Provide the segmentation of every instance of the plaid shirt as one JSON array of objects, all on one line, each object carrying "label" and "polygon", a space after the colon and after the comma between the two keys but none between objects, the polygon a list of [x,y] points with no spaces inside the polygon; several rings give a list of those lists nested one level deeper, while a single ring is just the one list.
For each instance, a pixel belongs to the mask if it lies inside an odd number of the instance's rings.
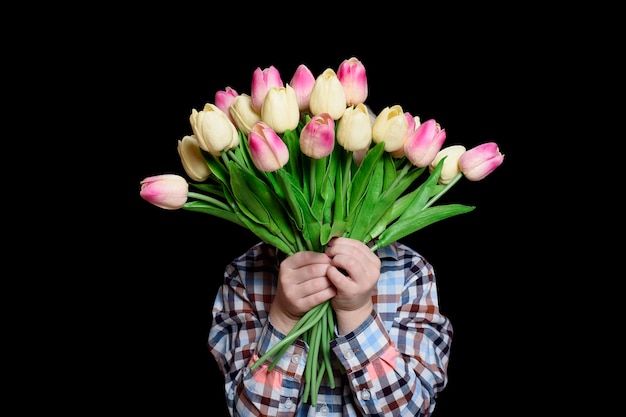
[{"label": "plaid shirt", "polygon": [[217,293],[212,312],[213,319],[207,344],[225,378],[226,401],[231,414],[237,416],[357,416],[365,415],[394,416],[427,416],[433,412],[437,395],[447,384],[447,369],[453,330],[451,324],[439,311],[436,281],[433,268],[421,255],[401,243],[395,243],[376,251],[382,263],[377,291],[373,296],[374,308],[370,316],[356,330],[331,341],[334,363],[335,388],[331,389],[325,378],[319,389],[316,408],[302,401],[305,364],[309,346],[299,338],[292,344],[271,372],[267,371],[268,361],[251,372],[249,367],[269,349],[286,336],[273,327],[267,318],[276,288],[280,255],[274,247],[264,244],[257,244],[225,268],[225,282]]}]

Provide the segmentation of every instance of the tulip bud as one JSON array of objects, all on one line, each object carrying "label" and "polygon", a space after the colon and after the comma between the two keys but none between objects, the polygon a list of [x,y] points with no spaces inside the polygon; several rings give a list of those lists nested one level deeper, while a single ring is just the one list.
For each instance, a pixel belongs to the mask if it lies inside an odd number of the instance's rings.
[{"label": "tulip bud", "polygon": [[234,121],[230,113],[230,108],[238,94],[236,90],[235,90],[230,87],[226,87],[225,90],[220,90],[215,93],[215,105],[226,114],[231,122],[234,123]]},{"label": "tulip bud", "polygon": [[406,139],[403,147],[406,157],[410,160],[412,164],[418,167],[427,167],[434,159],[441,148],[446,138],[446,134],[445,129],[441,129],[440,124],[433,119],[429,119],[417,127]]},{"label": "tulip bud", "polygon": [[236,97],[230,108],[230,114],[236,126],[244,135],[248,135],[253,125],[257,122],[261,120],[261,115],[252,105],[251,97],[246,94],[242,94]]},{"label": "tulip bud", "polygon": [[392,153],[403,147],[405,138],[408,130],[408,122],[401,106],[395,105],[383,109],[376,118],[372,131],[372,140],[376,143],[385,142],[385,151]]},{"label": "tulip bud", "polygon": [[184,169],[187,174],[192,180],[200,182],[205,181],[209,176],[211,172],[207,163],[203,156],[196,140],[193,136],[184,136],[182,140],[179,140],[177,149]]},{"label": "tulip bud", "polygon": [[248,136],[250,152],[253,163],[260,170],[266,172],[273,172],[283,167],[289,161],[289,154],[287,146],[274,130],[266,123],[259,121],[252,128]]},{"label": "tulip bud", "polygon": [[343,148],[349,151],[357,151],[369,148],[372,140],[372,128],[370,116],[368,109],[363,103],[353,106],[347,107],[342,117],[338,120],[337,135],[337,141]]},{"label": "tulip bud", "polygon": [[187,181],[182,176],[171,174],[167,174],[144,178],[140,183],[141,187],[140,196],[145,200],[158,207],[169,210],[174,210],[182,208],[187,201],[188,185]]},{"label": "tulip bud", "polygon": [[[404,112],[407,122],[407,133],[403,142],[406,146],[407,139],[414,134],[415,130],[420,126],[420,119],[418,115],[414,117],[408,112]],[[395,158],[401,158],[405,157],[405,150],[403,146],[396,150],[397,151],[390,152],[391,156]]]},{"label": "tulip bud", "polygon": [[251,92],[252,105],[257,112],[261,112],[262,107],[266,96],[270,89],[274,87],[283,87],[284,85],[279,72],[274,66],[271,66],[262,70],[258,67],[253,73],[252,79]]},{"label": "tulip bud", "polygon": [[301,63],[296,70],[289,84],[295,89],[299,109],[301,113],[305,113],[309,112],[309,107],[311,92],[316,79],[308,67]]},{"label": "tulip bud", "polygon": [[446,157],[443,163],[443,165],[438,183],[445,185],[449,184],[455,177],[459,174],[460,170],[458,162],[461,155],[466,152],[466,148],[461,145],[453,145],[442,149],[439,151],[429,166],[429,171],[432,172],[438,165],[442,158]]},{"label": "tulip bud", "polygon": [[315,159],[319,159],[329,155],[333,151],[335,136],[335,123],[331,116],[327,113],[322,113],[312,117],[302,130],[300,134],[300,148],[303,153],[308,156]]},{"label": "tulip bud", "polygon": [[288,83],[285,87],[274,87],[269,90],[265,98],[261,111],[261,120],[268,125],[277,133],[283,133],[287,130],[293,130],[298,126],[300,119],[300,114],[295,91]]},{"label": "tulip bud", "polygon": [[355,57],[343,61],[340,65],[337,72],[337,76],[343,87],[346,95],[346,102],[348,106],[364,103],[368,94],[368,88],[365,68],[361,61]]},{"label": "tulip bud", "polygon": [[358,150],[353,152],[353,158],[357,166],[360,166],[367,153],[369,150],[369,148],[363,148],[365,149]]},{"label": "tulip bud", "polygon": [[239,136],[236,128],[225,113],[213,104],[206,103],[202,111],[199,112],[193,108],[190,118],[191,126],[195,137],[200,147],[215,156],[219,156],[222,151],[231,149],[239,145]]},{"label": "tulip bud", "polygon": [[328,68],[320,75],[316,79],[311,93],[309,105],[311,114],[315,115],[323,113],[329,113],[334,120],[340,119],[346,108],[346,95],[343,87],[336,74],[332,69]]},{"label": "tulip bud", "polygon": [[[359,150],[353,151],[353,157],[355,162],[357,166],[360,166],[365,156],[370,148],[371,140],[367,147]],[[370,129],[373,128],[374,123],[376,118],[376,115],[369,106],[365,105],[368,113],[370,125]]]},{"label": "tulip bud", "polygon": [[500,153],[497,144],[493,142],[488,142],[477,146],[467,151],[460,157],[458,162],[460,169],[468,180],[473,181],[478,181],[484,178],[502,164],[504,157],[504,155]]}]

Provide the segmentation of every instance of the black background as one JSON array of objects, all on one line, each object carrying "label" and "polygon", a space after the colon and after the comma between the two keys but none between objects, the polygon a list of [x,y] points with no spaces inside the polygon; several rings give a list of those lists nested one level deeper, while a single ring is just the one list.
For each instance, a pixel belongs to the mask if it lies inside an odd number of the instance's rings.
[{"label": "black background", "polygon": [[[441,396],[435,412],[435,417],[457,416],[468,410],[483,416],[504,415],[527,401],[524,385],[530,371],[537,374],[545,364],[536,361],[534,344],[543,326],[533,310],[549,303],[529,281],[538,280],[535,256],[519,244],[537,240],[529,207],[534,191],[526,170],[530,144],[546,140],[530,121],[542,112],[538,85],[557,78],[545,61],[546,47],[538,48],[510,18],[453,28],[441,15],[400,16],[406,12],[398,9],[368,23],[341,18],[337,12],[330,21],[273,18],[261,24],[256,16],[226,15],[206,12],[189,20],[170,16],[152,20],[146,16],[121,17],[110,28],[119,38],[113,43],[105,42],[100,62],[104,74],[90,81],[101,84],[101,97],[115,97],[115,105],[102,105],[95,114],[109,150],[113,150],[104,167],[115,181],[115,203],[108,208],[102,231],[116,239],[105,248],[102,269],[110,278],[99,281],[99,294],[107,294],[96,333],[107,353],[100,364],[103,374],[114,379],[97,408],[119,408],[144,415],[161,412],[177,415],[223,415],[222,377],[206,347],[211,307],[226,263],[257,241],[248,231],[201,213],[160,210],[139,198],[139,183],[144,177],[165,173],[184,174],[176,149],[178,140],[190,133],[189,114],[214,99],[215,92],[228,86],[249,94],[252,71],[274,65],[287,83],[299,64],[305,63],[316,75],[350,57],[359,57],[367,69],[369,88],[367,103],[377,114],[383,107],[398,104],[421,119],[436,118],[447,131],[447,144],[462,144],[469,148],[487,141],[496,141],[505,157],[503,165],[481,182],[460,181],[443,200],[477,206],[473,212],[435,224],[402,240],[425,256],[434,265],[438,278],[441,311],[451,318],[455,331],[449,369],[450,383]],[[430,19],[428,27],[419,23]]]}]

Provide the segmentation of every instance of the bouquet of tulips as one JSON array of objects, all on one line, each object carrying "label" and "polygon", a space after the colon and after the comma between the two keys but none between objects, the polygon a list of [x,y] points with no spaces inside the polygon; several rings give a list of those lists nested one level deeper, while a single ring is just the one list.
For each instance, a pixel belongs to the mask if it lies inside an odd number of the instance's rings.
[{"label": "bouquet of tulips", "polygon": [[[151,176],[141,181],[140,195],[150,203],[167,210],[184,209],[216,216],[248,229],[258,237],[288,255],[305,250],[322,252],[332,236],[345,236],[368,243],[373,251],[441,220],[471,211],[475,207],[458,204],[434,205],[462,176],[471,181],[481,180],[501,164],[504,158],[495,142],[488,142],[468,150],[462,145],[443,146],[447,132],[433,119],[423,121],[395,104],[375,114],[365,103],[368,93],[366,70],[360,59],[353,57],[343,61],[336,71],[328,68],[316,78],[304,64],[299,66],[288,83],[284,83],[278,70],[274,66],[253,71],[250,94],[241,94],[229,87],[216,93],[214,103],[207,103],[201,111],[193,109],[190,118],[192,134],[178,140],[178,150],[184,170],[191,181],[174,174]],[[274,359],[269,371],[294,340],[301,336],[309,345],[310,353],[306,363],[304,400],[315,404],[318,387],[325,374],[331,375],[329,341],[334,338],[333,312],[329,300],[311,309],[283,340],[252,365],[252,370],[266,359]]]}]

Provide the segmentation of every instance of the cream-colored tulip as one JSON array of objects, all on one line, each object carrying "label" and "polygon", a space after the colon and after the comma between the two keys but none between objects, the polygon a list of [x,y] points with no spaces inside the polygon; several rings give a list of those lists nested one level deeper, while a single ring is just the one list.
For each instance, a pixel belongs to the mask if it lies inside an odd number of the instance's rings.
[{"label": "cream-colored tulip", "polygon": [[310,111],[312,115],[324,113],[330,114],[333,119],[337,120],[341,118],[347,106],[347,101],[345,91],[334,70],[329,68],[317,77],[311,93],[309,105]]},{"label": "cream-colored tulip", "polygon": [[367,107],[362,103],[355,106],[351,106],[347,107],[338,123],[336,138],[338,143],[345,149],[349,151],[359,151],[368,148],[372,140],[372,130],[369,111]]},{"label": "cream-colored tulip", "polygon": [[247,136],[256,122],[261,121],[261,114],[253,107],[251,96],[247,94],[241,94],[235,98],[230,108],[230,114],[236,126],[243,134]]},{"label": "cream-colored tulip", "polygon": [[440,162],[442,158],[446,157],[443,163],[443,165],[438,183],[445,185],[449,184],[460,172],[459,159],[466,151],[465,147],[461,145],[452,145],[440,150],[429,166],[429,171],[432,172]]},{"label": "cream-colored tulip", "polygon": [[236,128],[225,113],[212,103],[206,103],[202,111],[192,110],[190,121],[193,132],[199,147],[215,156],[219,156],[222,151],[231,149],[239,145],[239,135]]},{"label": "cream-colored tulip", "polygon": [[385,151],[393,153],[399,150],[403,147],[408,130],[408,122],[401,105],[395,105],[391,107],[385,107],[376,118],[372,130],[372,140],[376,143],[385,142]]},{"label": "cream-colored tulip", "polygon": [[208,178],[211,172],[198,144],[197,140],[192,136],[187,135],[183,137],[183,139],[178,141],[178,145],[177,149],[184,169],[188,176],[194,181],[203,182]]},{"label": "cream-colored tulip", "polygon": [[287,130],[294,130],[298,125],[300,118],[300,113],[296,93],[294,89],[288,84],[284,87],[273,87],[269,89],[266,96],[261,109],[261,120],[269,126],[274,131],[279,134],[283,133]]}]

